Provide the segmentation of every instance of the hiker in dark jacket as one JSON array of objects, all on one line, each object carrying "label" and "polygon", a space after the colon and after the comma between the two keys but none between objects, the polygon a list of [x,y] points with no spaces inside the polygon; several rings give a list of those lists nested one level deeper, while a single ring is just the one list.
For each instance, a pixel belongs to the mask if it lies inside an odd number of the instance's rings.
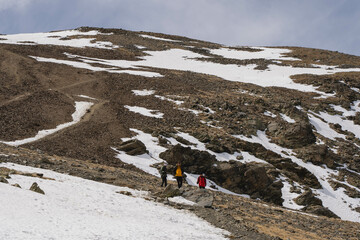
[{"label": "hiker in dark jacket", "polygon": [[178,162],[176,166],[175,177],[176,179],[178,184],[178,188],[181,188],[183,179],[183,173],[181,168],[181,164],[179,163]]},{"label": "hiker in dark jacket", "polygon": [[206,180],[205,175],[204,173],[200,175],[197,180],[197,184],[199,184],[199,188],[201,189],[205,189],[206,185]]},{"label": "hiker in dark jacket", "polygon": [[166,188],[167,184],[167,169],[166,165],[163,165],[160,171],[161,179],[162,177],[162,182],[161,186],[162,188],[164,184]]}]

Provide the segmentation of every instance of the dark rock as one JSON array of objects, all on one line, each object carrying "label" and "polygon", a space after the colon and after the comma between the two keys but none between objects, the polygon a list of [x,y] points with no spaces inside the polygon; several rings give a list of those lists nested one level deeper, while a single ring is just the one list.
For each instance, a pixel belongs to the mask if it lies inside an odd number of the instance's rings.
[{"label": "dark rock", "polygon": [[299,205],[309,206],[310,205],[317,205],[322,206],[322,201],[314,196],[314,195],[311,190],[307,190],[309,191],[306,191],[298,197],[293,200]]},{"label": "dark rock", "polygon": [[136,156],[134,155],[139,155],[147,153],[146,146],[140,141],[136,139],[137,140],[130,140],[123,143],[118,147],[116,148],[120,151],[123,151],[127,153],[129,155]]},{"label": "dark rock", "polygon": [[8,182],[5,178],[0,176],[0,182],[4,183],[8,183]]},{"label": "dark rock", "polygon": [[272,164],[275,167],[283,171],[283,172],[286,176],[294,181],[299,182],[313,188],[321,188],[321,185],[316,177],[309,171],[306,168],[299,166],[295,163],[289,158],[275,158],[267,161]]},{"label": "dark rock", "polygon": [[304,148],[298,149],[295,151],[298,153],[298,157],[302,159],[306,162],[311,162],[316,165],[321,165],[325,164],[328,168],[335,169],[337,166],[336,162],[338,162],[340,158],[339,156],[338,156],[325,145],[312,145]]},{"label": "dark rock", "polygon": [[180,190],[176,187],[174,186],[176,185],[168,184],[167,186],[162,193],[163,196],[166,197],[171,197],[180,196],[181,194]]},{"label": "dark rock", "polygon": [[[205,151],[193,150],[189,147],[182,147],[181,145],[177,145],[160,154],[160,157],[165,160],[171,165],[175,166],[179,161],[181,164],[184,172],[184,168],[188,172],[201,174],[202,173],[207,173],[211,167],[216,161],[216,157],[212,155]],[[169,166],[169,170],[171,171],[171,166]]]},{"label": "dark rock", "polygon": [[323,207],[324,206],[315,205],[311,205],[301,209],[304,211],[308,213],[315,214],[320,216],[324,216],[334,218],[339,218],[339,217],[327,208]]},{"label": "dark rock", "polygon": [[271,180],[268,176],[264,167],[261,167],[255,166],[251,168],[244,173],[245,180],[247,185],[251,186],[251,190],[252,192],[256,192],[260,191],[264,189],[271,184],[272,181]]},{"label": "dark rock", "polygon": [[45,194],[45,192],[40,188],[36,182],[35,182],[31,185],[30,190],[41,194]]},{"label": "dark rock", "polygon": [[278,121],[269,123],[267,132],[272,138],[276,143],[282,146],[290,148],[297,148],[309,145],[315,143],[316,138],[312,130],[312,126],[308,122],[302,121],[291,124],[285,123]]}]

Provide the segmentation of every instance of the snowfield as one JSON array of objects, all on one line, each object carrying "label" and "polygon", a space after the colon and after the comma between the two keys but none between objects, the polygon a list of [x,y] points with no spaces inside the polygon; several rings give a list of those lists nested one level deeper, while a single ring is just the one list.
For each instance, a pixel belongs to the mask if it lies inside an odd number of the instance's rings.
[{"label": "snowfield", "polygon": [[[90,47],[106,49],[112,49],[120,47],[115,45],[110,42],[106,42],[96,41],[94,43],[95,38],[84,38],[84,36],[88,36],[105,35],[105,34],[95,31],[82,32],[77,30],[69,30],[65,31],[61,31],[45,33],[28,33],[22,34],[2,35],[1,38],[0,43],[10,44],[33,45],[54,45],[72,47],[79,48]],[[81,36],[83,38],[74,38]]]},{"label": "snowfield", "polygon": [[[211,58],[188,50],[175,48],[162,51],[143,51],[148,55],[140,58],[138,61],[114,60],[109,60],[96,58],[92,58],[64,53],[67,57],[75,60],[60,60],[52,58],[46,58],[38,56],[30,56],[38,61],[43,62],[49,62],[68,65],[78,68],[88,69],[94,71],[107,71],[112,73],[140,75],[146,77],[163,77],[161,74],[144,70],[148,67],[186,71],[192,71],[198,73],[209,74],[217,76],[226,80],[254,84],[264,87],[277,86],[307,92],[315,92],[320,94],[320,98],[325,98],[333,96],[333,94],[326,94],[317,90],[315,86],[296,83],[290,78],[291,75],[302,74],[313,74],[317,75],[332,74],[338,72],[350,72],[354,71],[359,72],[359,68],[340,69],[335,66],[317,65],[313,65],[309,68],[297,68],[289,66],[270,64],[266,70],[256,70],[257,64],[240,65],[228,64],[227,65],[205,61],[197,60],[197,58]],[[88,47],[104,49],[115,49],[121,47],[108,42],[96,41],[95,35],[110,35],[95,31],[82,32],[77,30],[70,30],[46,33],[36,33],[5,35],[1,36],[0,43],[9,44],[38,45],[54,45],[81,48]],[[262,59],[271,60],[275,63],[282,63],[282,61],[299,61],[299,59],[285,56],[292,50],[279,48],[253,47],[251,48],[257,51],[245,51],[243,50],[224,47],[217,49],[209,49],[211,54],[217,55],[226,58],[243,60],[252,59]],[[172,42],[176,43],[181,41],[156,37],[140,33],[140,37],[156,40]],[[96,64],[111,67],[103,67],[93,66],[90,64]]]},{"label": "snowfield", "polygon": [[[48,170],[39,169],[10,163],[1,163],[0,167],[6,167],[25,172],[43,173],[45,177],[55,179],[49,180],[12,174],[8,184],[0,183],[0,219],[1,223],[0,234],[1,239],[21,240],[26,239],[70,239],[96,239],[107,240],[130,239],[215,239],[226,239],[225,235],[230,233],[222,229],[216,228],[188,211],[177,210],[167,206],[144,199],[148,192],[134,190],[129,188],[110,185],[61,174]],[[44,191],[45,195],[28,190],[33,182],[37,182]],[[121,195],[120,191],[130,192],[133,196]],[[17,188],[9,184],[19,184],[23,188]],[[178,202],[185,202],[185,199],[172,199]]]}]

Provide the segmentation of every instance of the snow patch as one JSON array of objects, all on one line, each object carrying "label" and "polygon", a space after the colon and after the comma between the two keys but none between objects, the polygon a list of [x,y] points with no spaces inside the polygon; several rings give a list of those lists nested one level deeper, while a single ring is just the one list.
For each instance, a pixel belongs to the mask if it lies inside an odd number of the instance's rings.
[{"label": "snow patch", "polygon": [[147,35],[141,34],[143,35],[139,35],[142,37],[151,39],[164,41],[173,42],[182,42],[178,40],[167,39],[153,36],[149,35]]},{"label": "snow patch", "polygon": [[157,169],[150,166],[156,163],[161,163],[166,162],[159,157],[159,153],[166,151],[167,149],[159,145],[158,138],[152,136],[139,130],[131,128],[130,130],[136,133],[137,135],[129,139],[126,138],[120,139],[125,142],[132,139],[136,139],[142,142],[146,147],[149,153],[137,156],[131,156],[122,151],[119,151],[113,148],[119,155],[115,156],[125,163],[132,164],[148,173],[149,173],[155,176],[160,177],[160,175]]},{"label": "snow patch", "polygon": [[155,97],[160,99],[160,100],[172,102],[176,104],[177,105],[181,105],[185,102],[184,101],[178,100],[174,100],[168,97],[161,96],[159,95],[155,95]]},{"label": "snow patch", "polygon": [[39,44],[40,45],[52,45],[72,47],[79,48],[89,47],[105,49],[112,49],[120,47],[109,42],[95,41],[95,38],[80,38],[68,39],[69,37],[82,36],[86,36],[107,35],[101,33],[97,31],[93,31],[83,32],[76,30],[69,30],[67,31],[63,31],[44,33],[29,33],[23,34],[3,35],[1,36],[0,43],[10,44],[33,45]]},{"label": "snow patch", "polygon": [[89,99],[93,100],[97,100],[98,99],[94,98],[84,95],[77,95],[80,97]]},{"label": "snow patch", "polygon": [[135,47],[139,49],[143,49],[147,48],[147,47],[140,45],[134,45]]},{"label": "snow patch", "polygon": [[343,134],[341,134],[332,129],[328,124],[328,123],[325,122],[311,114],[308,114],[309,119],[310,123],[314,126],[317,132],[323,136],[332,140],[336,140],[336,138],[341,138],[345,139],[347,137]]},{"label": "snow patch", "polygon": [[180,204],[193,206],[197,204],[193,202],[188,200],[183,197],[179,196],[175,196],[177,197],[172,197],[167,199],[171,202]]},{"label": "snow patch", "polygon": [[156,118],[163,118],[163,113],[158,112],[158,110],[153,110],[142,107],[135,106],[131,106],[125,105],[124,107],[128,109],[130,111],[136,113],[138,113],[144,116]]},{"label": "snow patch", "polygon": [[264,114],[266,116],[268,116],[274,118],[277,116],[269,111],[265,111]]},{"label": "snow patch", "polygon": [[251,47],[251,49],[257,50],[261,50],[259,51],[253,51],[255,52],[233,49],[227,48],[213,49],[209,50],[212,54],[219,55],[225,58],[244,60],[253,59],[257,59],[278,60],[283,60],[300,61],[301,59],[289,57],[284,56],[284,54],[292,52],[291,50],[287,49],[274,48],[256,47]]},{"label": "snow patch", "polygon": [[298,197],[301,194],[294,193],[290,190],[292,186],[284,176],[280,176],[280,180],[281,180],[284,186],[283,187],[281,190],[282,192],[282,198],[284,199],[283,206],[287,208],[298,210],[302,209],[304,207],[299,205],[294,202],[294,199]]},{"label": "snow patch", "polygon": [[284,114],[280,113],[281,117],[286,121],[290,123],[295,123],[296,121],[288,116]]},{"label": "snow patch", "polygon": [[326,120],[327,122],[335,124],[339,124],[342,128],[342,130],[351,132],[352,133],[356,136],[355,137],[360,139],[360,126],[355,124],[353,121],[347,120],[342,118],[342,116],[338,115],[331,115],[325,112],[320,112],[319,114],[313,113],[311,113],[321,118]]},{"label": "snow patch", "polygon": [[140,96],[147,96],[152,95],[156,92],[153,90],[149,90],[143,89],[145,90],[133,90],[131,91],[135,94],[133,95]]},{"label": "snow patch", "polygon": [[51,63],[62,64],[70,66],[77,68],[85,69],[97,72],[98,71],[105,71],[111,73],[122,74],[126,74],[137,75],[147,77],[163,77],[163,75],[159,74],[159,73],[146,71],[136,70],[120,70],[116,68],[114,68],[96,67],[84,62],[65,60],[60,60],[52,58],[45,58],[43,57],[29,56],[40,62],[47,62]]}]

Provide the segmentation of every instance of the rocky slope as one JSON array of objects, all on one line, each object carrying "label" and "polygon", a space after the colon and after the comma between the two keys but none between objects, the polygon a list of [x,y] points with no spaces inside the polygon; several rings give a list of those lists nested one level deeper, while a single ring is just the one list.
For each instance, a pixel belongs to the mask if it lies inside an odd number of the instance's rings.
[{"label": "rocky slope", "polygon": [[[0,163],[13,163],[51,170],[87,179],[149,192],[147,200],[161,203],[178,209],[187,210],[206,220],[215,226],[227,230],[232,234],[227,237],[231,239],[317,239],[358,239],[360,236],[358,231],[360,224],[327,217],[320,217],[279,207],[273,204],[266,204],[261,201],[255,201],[242,197],[215,191],[201,192],[195,187],[186,184],[179,192],[174,181],[169,181],[170,188],[161,188],[159,179],[129,165],[125,165],[117,167],[110,167],[106,165],[92,163],[92,162],[53,155],[49,155],[38,150],[32,150],[24,148],[16,148],[0,144]],[[45,176],[36,172],[23,172],[15,171],[10,168],[0,167],[0,179],[8,179],[17,174],[33,177],[34,183]],[[179,195],[195,202],[206,201],[205,205],[190,205],[169,201],[167,197]],[[128,191],[121,194],[132,195]],[[4,184],[2,180],[0,184]]]},{"label": "rocky slope", "polygon": [[170,171],[175,163],[180,161],[189,176],[188,180],[203,172],[214,182],[213,188],[222,188],[276,205],[304,211],[308,213],[360,222],[360,167],[359,163],[360,129],[360,57],[322,50],[290,47],[274,48],[229,47],[179,36],[112,29],[81,28],[76,30],[37,34],[0,36],[0,77],[2,85],[0,97],[0,139],[10,145],[20,145],[14,141],[34,137],[40,130],[51,129],[71,121],[78,102],[90,102],[92,105],[75,124],[21,145],[28,149],[38,149],[49,154],[77,159],[120,169],[138,168],[157,176],[157,169],[164,161],[168,162]]}]

